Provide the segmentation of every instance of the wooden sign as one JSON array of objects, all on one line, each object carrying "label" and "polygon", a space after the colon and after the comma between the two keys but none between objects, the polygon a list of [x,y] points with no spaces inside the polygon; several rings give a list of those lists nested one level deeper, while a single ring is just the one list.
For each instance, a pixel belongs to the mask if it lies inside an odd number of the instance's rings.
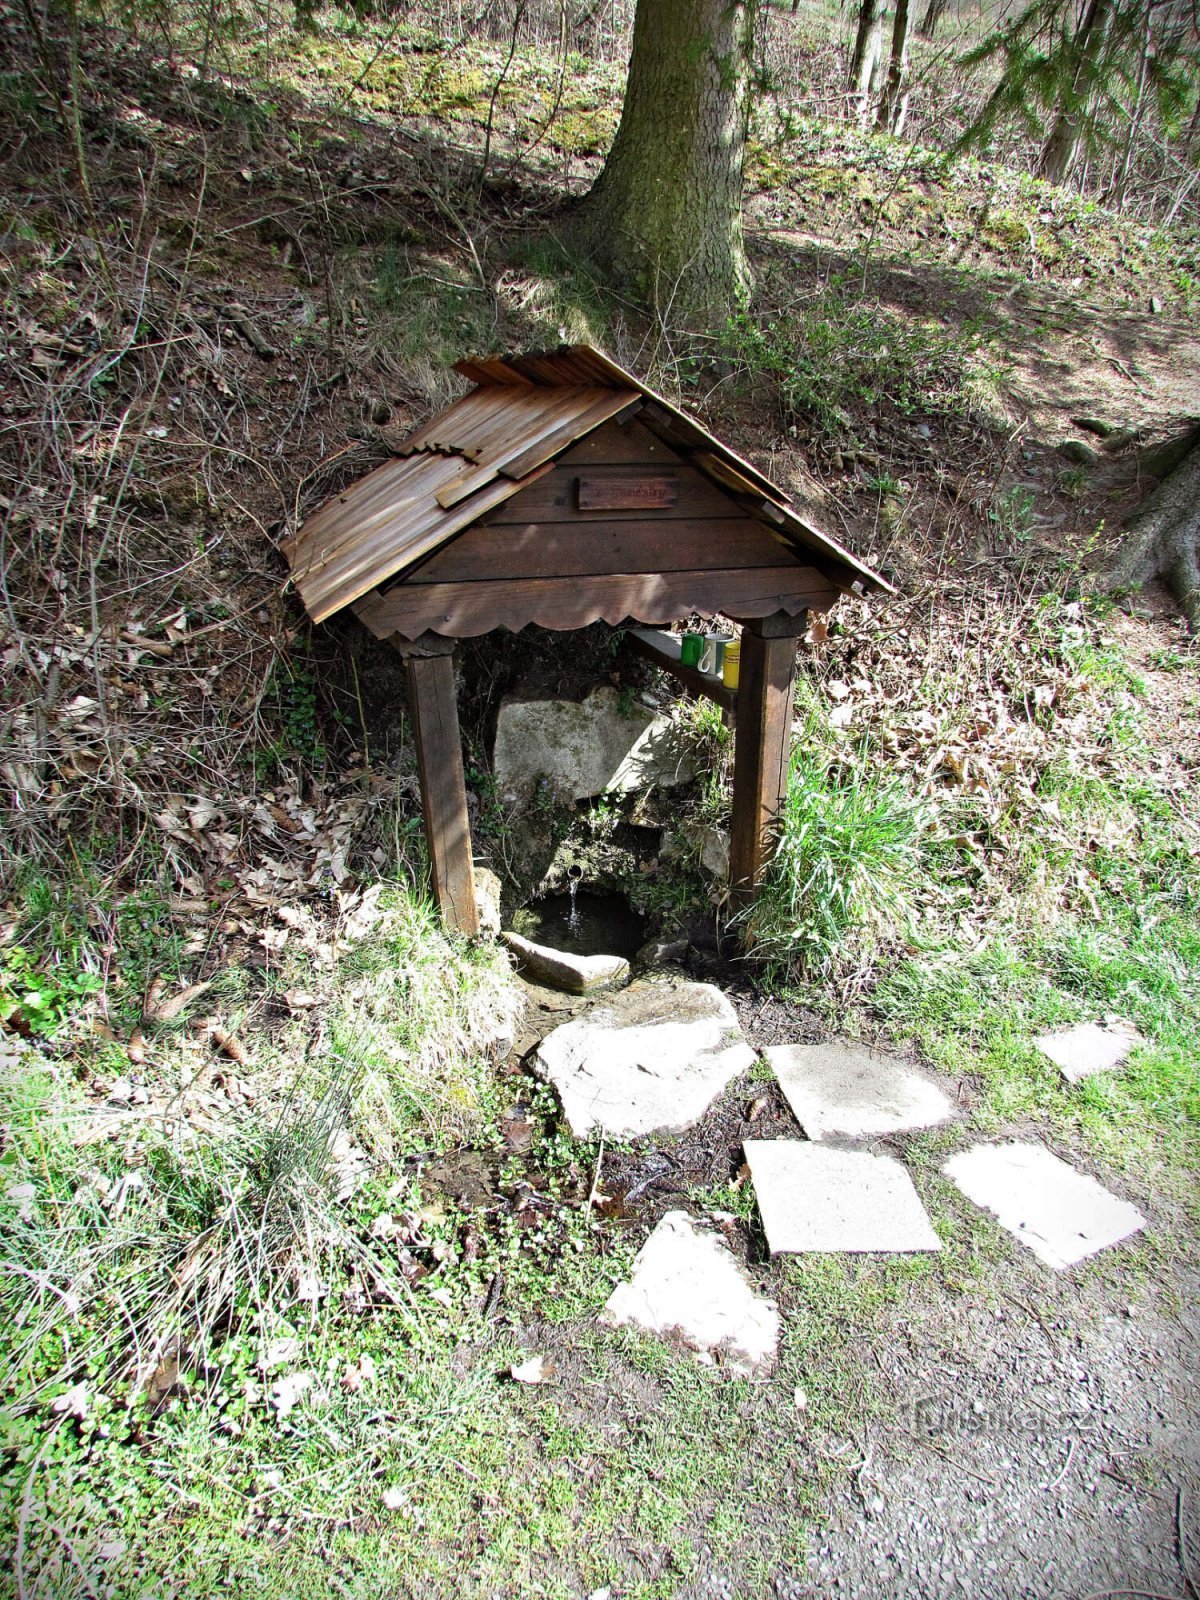
[{"label": "wooden sign", "polygon": [[677,474],[648,473],[643,475],[588,475],[577,478],[577,504],[580,511],[652,510],[672,508],[678,500],[679,483]]}]

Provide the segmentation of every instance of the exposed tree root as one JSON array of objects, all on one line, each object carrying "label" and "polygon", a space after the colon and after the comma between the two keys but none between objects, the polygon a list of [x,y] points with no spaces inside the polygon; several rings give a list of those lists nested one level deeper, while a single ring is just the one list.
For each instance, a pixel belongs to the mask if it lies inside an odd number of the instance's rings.
[{"label": "exposed tree root", "polygon": [[1157,576],[1163,580],[1176,598],[1192,632],[1200,631],[1200,426],[1156,453],[1159,471],[1166,471],[1160,482],[1126,524],[1125,538],[1115,564],[1103,577],[1104,586],[1113,591],[1139,587]]}]

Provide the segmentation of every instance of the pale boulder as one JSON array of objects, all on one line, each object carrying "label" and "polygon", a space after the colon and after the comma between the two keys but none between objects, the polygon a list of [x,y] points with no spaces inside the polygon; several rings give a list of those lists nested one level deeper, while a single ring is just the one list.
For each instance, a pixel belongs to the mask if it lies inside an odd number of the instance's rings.
[{"label": "pale boulder", "polygon": [[499,793],[509,801],[527,799],[543,780],[554,794],[578,800],[612,791],[627,792],[654,786],[670,786],[690,781],[694,770],[676,722],[639,704],[624,705],[615,687],[605,686],[595,689],[582,701],[505,699],[500,708],[494,748],[494,773]]}]

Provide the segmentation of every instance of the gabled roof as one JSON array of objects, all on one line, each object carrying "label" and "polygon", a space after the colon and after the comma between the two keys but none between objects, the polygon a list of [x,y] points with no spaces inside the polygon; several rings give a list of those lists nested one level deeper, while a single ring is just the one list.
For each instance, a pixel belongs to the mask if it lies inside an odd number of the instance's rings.
[{"label": "gabled roof", "polygon": [[608,420],[636,407],[640,421],[817,567],[839,588],[890,593],[888,584],[835,541],[804,522],[779,487],[678,408],[589,345],[576,345],[545,353],[464,360],[454,368],[476,387],[403,443],[397,456],[319,508],[283,546],[298,591],[311,617],[320,622],[407,570],[483,515],[538,479],[567,447]]}]

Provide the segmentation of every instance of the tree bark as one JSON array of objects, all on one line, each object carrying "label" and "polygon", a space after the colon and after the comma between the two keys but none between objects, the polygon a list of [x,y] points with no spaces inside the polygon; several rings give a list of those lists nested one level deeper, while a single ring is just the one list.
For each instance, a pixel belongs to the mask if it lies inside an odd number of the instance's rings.
[{"label": "tree bark", "polygon": [[1134,109],[1128,126],[1119,174],[1115,179],[1112,188],[1112,197],[1118,210],[1123,210],[1135,147],[1139,136],[1146,102],[1146,89],[1153,39],[1152,34],[1153,12],[1151,7],[1147,6],[1144,22]]},{"label": "tree bark", "polygon": [[706,329],[721,324],[748,296],[750,278],[744,251],[742,224],[743,175],[753,32],[757,0],[638,0],[624,105],[615,141],[599,178],[576,212],[569,229],[577,243],[614,283],[672,321]]},{"label": "tree bark", "polygon": [[1136,588],[1156,577],[1163,580],[1176,598],[1192,633],[1200,629],[1200,427],[1195,427],[1156,455],[1161,462],[1176,462],[1126,524],[1125,539],[1114,565],[1104,577],[1104,586],[1115,591]]},{"label": "tree bark", "polygon": [[910,19],[909,0],[896,0],[891,47],[887,80],[879,105],[877,124],[878,130],[898,135],[902,132],[908,108],[907,78],[908,74],[908,46]]},{"label": "tree bark", "polygon": [[1075,164],[1081,142],[1092,71],[1104,41],[1112,13],[1112,0],[1091,0],[1073,45],[1076,62],[1069,85],[1064,86],[1053,126],[1043,148],[1039,162],[1038,175],[1053,183],[1064,183]]},{"label": "tree bark", "polygon": [[918,30],[921,37],[926,40],[931,41],[935,38],[937,28],[948,7],[949,0],[928,0],[926,10]]},{"label": "tree bark", "polygon": [[886,12],[886,0],[861,0],[858,25],[848,80],[852,105],[860,121],[867,122],[870,117],[881,69],[883,40],[883,25]]}]

